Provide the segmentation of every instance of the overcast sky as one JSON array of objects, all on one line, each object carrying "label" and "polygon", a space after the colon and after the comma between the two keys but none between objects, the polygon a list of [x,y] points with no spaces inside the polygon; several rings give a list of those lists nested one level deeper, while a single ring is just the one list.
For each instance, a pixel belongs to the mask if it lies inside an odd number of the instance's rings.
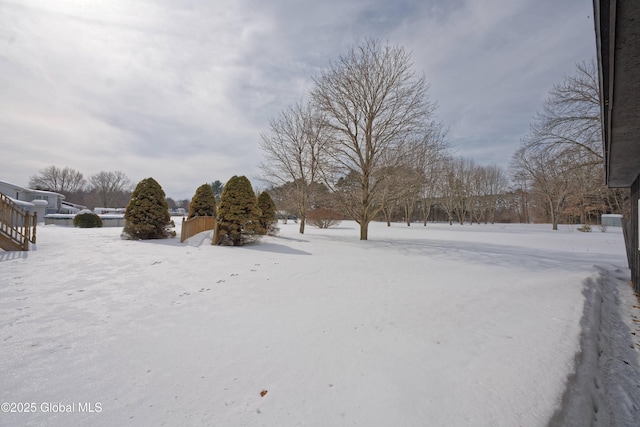
[{"label": "overcast sky", "polygon": [[430,97],[438,103],[438,118],[450,128],[448,140],[458,154],[505,167],[552,85],[574,71],[576,62],[595,57],[592,0],[199,0],[0,0],[0,180],[26,186],[30,177],[49,165],[72,167],[88,177],[101,171],[123,171],[134,183],[153,176],[173,199],[190,198],[200,184],[244,174],[253,181],[260,175],[257,166],[262,158],[258,143],[270,117],[307,94],[313,77],[348,48],[368,37],[403,46],[411,53],[415,71],[430,83]]}]

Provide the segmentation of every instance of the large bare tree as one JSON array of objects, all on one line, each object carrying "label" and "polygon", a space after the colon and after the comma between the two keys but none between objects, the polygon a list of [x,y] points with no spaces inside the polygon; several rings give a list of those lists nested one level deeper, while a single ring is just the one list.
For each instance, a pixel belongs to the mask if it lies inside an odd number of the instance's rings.
[{"label": "large bare tree", "polygon": [[409,142],[420,139],[436,107],[428,98],[425,79],[414,74],[409,54],[401,47],[381,44],[378,40],[368,39],[341,56],[315,79],[311,95],[315,106],[325,117],[331,133],[331,141],[326,145],[327,163],[322,169],[326,184],[335,190],[340,178],[348,178],[349,185],[344,185],[336,192],[344,210],[360,225],[360,240],[368,240],[368,226],[382,207],[379,196],[384,182],[397,166],[402,164],[408,154]]},{"label": "large bare tree", "polygon": [[261,141],[260,146],[266,159],[260,166],[266,180],[275,186],[280,186],[289,182],[293,183],[293,200],[299,215],[299,233],[304,234],[307,212],[310,207],[310,201],[313,184],[319,182],[323,150],[327,141],[326,124],[322,116],[315,111],[310,104],[298,102],[282,111],[274,118],[269,121],[269,132],[261,135]]},{"label": "large bare tree", "polygon": [[123,207],[115,205],[118,203],[122,203],[123,195],[128,189],[130,181],[123,172],[119,171],[110,172],[102,171],[92,176],[89,179],[92,189],[95,192],[102,207]]},{"label": "large bare tree", "polygon": [[[578,218],[582,222],[588,222],[593,215],[611,209],[611,205],[617,205],[620,194],[606,188],[602,176],[604,167],[600,113],[600,101],[598,85],[598,77],[595,61],[577,63],[575,75],[565,77],[561,83],[554,86],[544,103],[541,111],[535,116],[529,133],[522,141],[520,149],[512,157],[512,172],[516,182],[528,185],[532,193],[546,202],[548,215],[555,229],[562,213],[571,218]],[[521,188],[523,195],[527,192]]]},{"label": "large bare tree", "polygon": [[68,167],[60,168],[54,165],[43,169],[37,174],[31,177],[29,181],[30,188],[52,191],[62,194],[67,198],[73,194],[83,190],[86,185],[86,181],[83,177],[83,174],[76,170]]},{"label": "large bare tree", "polygon": [[586,164],[601,164],[603,156],[600,108],[600,97],[597,68],[595,61],[576,63],[576,71],[574,75],[564,77],[563,81],[559,84],[554,85],[543,105],[542,110],[536,114],[531,129],[531,134],[528,140],[529,145],[552,149],[561,155],[566,152],[577,153],[580,161]]}]

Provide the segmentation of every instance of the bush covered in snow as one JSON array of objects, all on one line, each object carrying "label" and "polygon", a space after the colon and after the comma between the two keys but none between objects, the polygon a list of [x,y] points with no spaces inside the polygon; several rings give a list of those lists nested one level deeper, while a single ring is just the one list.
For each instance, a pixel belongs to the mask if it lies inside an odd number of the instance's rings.
[{"label": "bush covered in snow", "polygon": [[83,210],[76,214],[73,220],[74,227],[85,228],[96,228],[104,226],[101,219],[97,214],[88,210]]},{"label": "bush covered in snow", "polygon": [[192,218],[196,216],[216,216],[216,199],[211,185],[207,184],[204,184],[197,188],[196,192],[189,206],[189,213],[188,218]]},{"label": "bush covered in snow", "polygon": [[125,215],[125,225],[122,236],[125,239],[134,239],[138,240],[155,239],[160,239],[175,236],[175,233],[171,229],[174,225],[169,212],[165,194],[158,182],[151,178],[146,178],[139,182],[134,191],[126,208]]},{"label": "bush covered in snow", "polygon": [[327,228],[339,225],[343,217],[343,215],[338,212],[331,209],[325,208],[319,208],[310,211],[307,215],[307,221],[312,225],[319,228]]},{"label": "bush covered in snow", "polygon": [[249,180],[244,176],[233,176],[225,185],[217,212],[217,226],[215,231],[213,244],[239,246],[256,241],[265,233],[262,228],[260,222],[260,217],[261,213],[257,201],[256,197]]}]

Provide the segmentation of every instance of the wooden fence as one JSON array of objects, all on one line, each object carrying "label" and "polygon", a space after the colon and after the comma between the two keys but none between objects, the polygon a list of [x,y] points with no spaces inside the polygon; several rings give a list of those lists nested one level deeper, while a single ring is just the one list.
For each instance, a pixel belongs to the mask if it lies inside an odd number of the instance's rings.
[{"label": "wooden fence", "polygon": [[197,216],[187,220],[183,217],[181,232],[181,243],[187,239],[201,232],[215,229],[216,221],[215,217],[209,216]]},{"label": "wooden fence", "polygon": [[18,250],[27,251],[29,248],[29,242],[36,244],[36,236],[37,214],[32,214],[21,208],[4,194],[0,193],[0,236],[2,247],[6,250]]}]

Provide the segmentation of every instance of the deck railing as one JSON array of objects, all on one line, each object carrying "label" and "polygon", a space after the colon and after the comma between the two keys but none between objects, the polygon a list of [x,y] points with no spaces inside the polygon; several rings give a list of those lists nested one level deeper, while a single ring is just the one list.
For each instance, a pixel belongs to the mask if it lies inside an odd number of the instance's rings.
[{"label": "deck railing", "polygon": [[19,206],[11,199],[0,192],[0,233],[1,237],[20,250],[26,251],[29,250],[29,242],[36,244],[36,236],[37,214],[32,214],[26,211]]},{"label": "deck railing", "polygon": [[215,229],[216,220],[215,217],[209,216],[197,216],[187,220],[183,217],[181,233],[181,243],[187,239],[201,232]]}]

